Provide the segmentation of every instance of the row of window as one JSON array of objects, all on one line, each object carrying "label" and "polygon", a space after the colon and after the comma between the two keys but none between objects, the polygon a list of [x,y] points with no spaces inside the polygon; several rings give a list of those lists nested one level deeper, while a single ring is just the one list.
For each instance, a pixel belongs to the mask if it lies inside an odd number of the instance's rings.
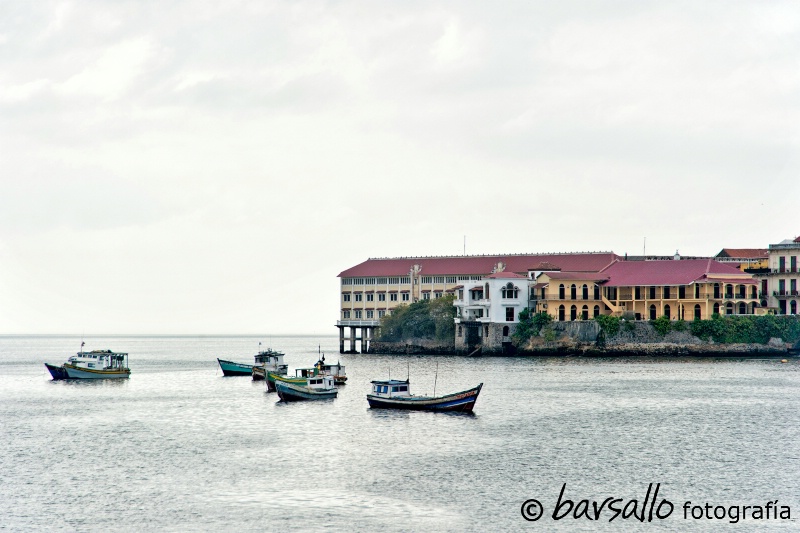
[{"label": "row of window", "polygon": [[[342,319],[350,319],[352,314],[356,320],[364,318],[369,319],[375,319],[375,311],[371,310],[361,311],[363,310],[342,310]],[[382,318],[386,315],[387,311],[385,310],[377,310],[377,318]]]},{"label": "row of window", "polygon": [[[355,302],[364,301],[364,295],[367,302],[373,302],[375,294],[367,294],[365,295],[358,293],[351,295],[351,293],[343,293],[342,298],[343,302],[350,302],[352,297]],[[395,302],[398,301],[398,293],[389,293],[389,301]],[[409,293],[402,293],[400,300],[405,302],[410,301],[410,297]],[[386,293],[377,293],[378,301],[382,302],[386,301]]]},{"label": "row of window", "polygon": [[[735,312],[740,315],[753,314],[757,305],[753,303],[747,304],[742,302],[737,305],[729,302],[725,306],[724,310],[726,315],[731,315]],[[580,312],[575,304],[570,307],[570,316],[569,320],[573,321],[578,319],[589,320],[589,309],[587,305],[583,305]],[[651,304],[648,309],[649,319],[656,320],[658,313],[656,304]],[[566,321],[566,309],[564,305],[560,305],[558,309],[558,321]],[[695,304],[693,308],[693,319],[701,319],[701,304]],[[686,306],[682,305],[678,305],[678,314],[677,319],[684,320]],[[664,305],[662,315],[672,319],[670,305]],[[600,305],[594,305],[591,316],[596,317],[600,314]],[[713,306],[713,313],[718,314],[724,309],[716,302]],[[638,312],[635,318],[642,319]]]},{"label": "row of window", "polygon": [[[403,284],[407,285],[411,283],[411,277],[368,277],[364,278],[342,278],[341,285],[398,285]],[[484,277],[480,275],[474,275],[472,276],[423,276],[418,280],[423,284],[454,284],[460,281],[480,281]]]},{"label": "row of window", "polygon": [[[655,286],[643,287],[639,286],[633,287],[633,300],[643,300],[643,294],[647,293],[647,299],[670,299],[676,297],[681,300],[687,298],[687,286],[677,286],[677,292],[674,287],[668,286],[659,287]],[[748,298],[745,285],[725,284],[725,298]],[[608,299],[615,300],[618,296],[618,287],[606,287],[606,295]],[[575,283],[569,286],[569,299],[578,299],[578,287]],[[722,286],[716,282],[713,286],[714,299],[722,298]],[[589,300],[589,287],[586,283],[581,286],[581,299]],[[558,299],[566,299],[566,292],[567,288],[564,284],[560,284],[558,290]],[[598,285],[593,285],[593,300],[601,300],[600,289]],[[693,284],[694,299],[699,299],[701,293],[699,284]],[[619,291],[622,299],[630,299],[631,295],[629,288]],[[757,286],[751,286],[749,298],[757,298]],[[542,289],[541,298],[546,300],[545,289]]]},{"label": "row of window", "polygon": [[[778,268],[779,272],[787,272],[786,263],[786,256],[781,256],[778,258],[779,264]],[[797,260],[797,256],[791,256],[790,261],[789,272],[798,272]]]}]

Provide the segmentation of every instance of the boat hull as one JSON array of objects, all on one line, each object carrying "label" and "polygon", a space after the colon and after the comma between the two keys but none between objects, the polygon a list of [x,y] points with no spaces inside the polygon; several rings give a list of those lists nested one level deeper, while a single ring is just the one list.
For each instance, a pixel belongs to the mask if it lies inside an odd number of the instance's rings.
[{"label": "boat hull", "polygon": [[67,373],[63,366],[59,366],[51,365],[45,362],[45,365],[51,375],[53,380],[59,380],[68,379]]},{"label": "boat hull", "polygon": [[257,381],[266,380],[266,370],[261,366],[256,365],[252,367],[252,380]]},{"label": "boat hull", "polygon": [[327,390],[313,390],[295,384],[282,381],[277,381],[275,385],[277,393],[280,399],[285,402],[298,401],[321,400],[337,398],[338,393],[337,389]]},{"label": "boat hull", "polygon": [[439,397],[404,397],[386,398],[374,395],[368,394],[367,399],[371,408],[415,410],[446,412],[472,412],[475,403],[477,399],[483,384],[482,383],[472,389]]},{"label": "boat hull", "polygon": [[248,365],[220,359],[218,357],[218,362],[222,371],[224,376],[251,376],[253,373],[253,365]]},{"label": "boat hull", "polygon": [[66,373],[68,379],[126,379],[130,377],[130,370],[126,368],[117,368],[109,370],[80,368],[69,364],[63,365],[63,369]]},{"label": "boat hull", "polygon": [[266,380],[267,382],[267,392],[276,392],[276,381],[281,381],[291,383],[298,385],[305,385],[306,381],[306,378],[293,378],[286,376],[280,375],[272,372],[268,372]]}]

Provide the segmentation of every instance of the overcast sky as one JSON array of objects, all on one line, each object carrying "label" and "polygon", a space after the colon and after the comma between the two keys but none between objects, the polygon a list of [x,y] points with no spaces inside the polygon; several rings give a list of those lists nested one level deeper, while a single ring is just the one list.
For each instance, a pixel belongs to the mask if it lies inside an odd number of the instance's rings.
[{"label": "overcast sky", "polygon": [[796,2],[607,2],[227,1],[6,1],[0,2],[0,333],[133,333],[228,334],[335,333],[339,306],[337,273],[370,257],[462,254],[473,254],[596,251],[636,254],[659,254],[714,255],[723,247],[764,247],[800,233],[800,5]]}]

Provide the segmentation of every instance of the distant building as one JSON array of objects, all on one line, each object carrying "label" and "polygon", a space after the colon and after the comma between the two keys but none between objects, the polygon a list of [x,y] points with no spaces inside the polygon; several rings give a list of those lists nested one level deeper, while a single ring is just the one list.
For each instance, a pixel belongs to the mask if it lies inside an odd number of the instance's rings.
[{"label": "distant building", "polygon": [[596,273],[582,273],[558,271],[543,272],[537,276],[535,287],[537,299],[535,308],[536,312],[547,312],[557,321],[587,320],[601,314],[653,320],[662,316],[675,320],[708,319],[715,313],[726,314],[760,314],[766,312],[761,307],[758,297],[757,283],[752,276],[731,265],[727,265],[711,259],[682,259],[677,255],[678,259],[651,261],[618,261]]},{"label": "distant building", "polygon": [[769,271],[766,275],[767,286],[765,291],[769,307],[774,307],[778,314],[798,314],[800,296],[797,289],[800,284],[800,272],[798,268],[798,256],[800,256],[800,237],[792,239],[787,239],[777,244],[769,244]]}]

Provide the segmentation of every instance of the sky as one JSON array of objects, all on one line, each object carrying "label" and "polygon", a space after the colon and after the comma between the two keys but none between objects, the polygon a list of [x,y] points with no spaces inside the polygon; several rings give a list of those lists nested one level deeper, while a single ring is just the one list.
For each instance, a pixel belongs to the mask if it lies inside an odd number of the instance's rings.
[{"label": "sky", "polygon": [[371,257],[592,251],[713,256],[723,248],[762,248],[800,233],[800,6],[796,2],[478,1],[36,1],[6,0],[0,3],[0,334],[337,334],[340,272]]}]

